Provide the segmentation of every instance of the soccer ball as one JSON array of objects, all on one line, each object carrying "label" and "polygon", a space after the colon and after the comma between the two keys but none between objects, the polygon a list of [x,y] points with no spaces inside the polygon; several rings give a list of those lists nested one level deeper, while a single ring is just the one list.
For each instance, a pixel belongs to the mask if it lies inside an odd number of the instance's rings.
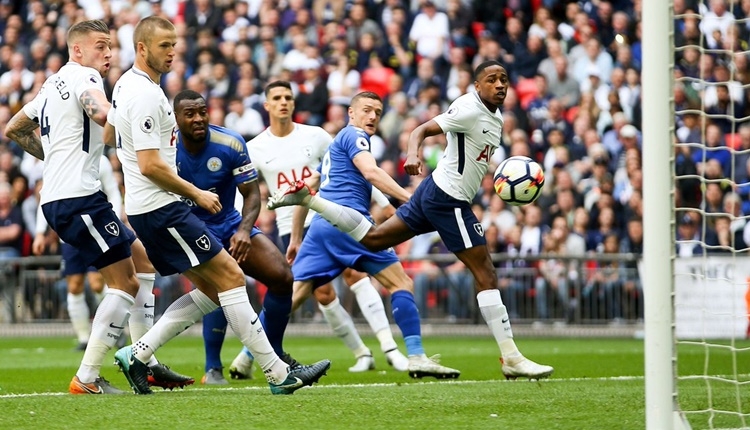
[{"label": "soccer ball", "polygon": [[541,166],[530,158],[523,156],[513,156],[501,162],[495,171],[494,176],[494,187],[496,192],[502,200],[511,205],[519,206],[531,203],[538,198],[545,181],[544,171]]}]

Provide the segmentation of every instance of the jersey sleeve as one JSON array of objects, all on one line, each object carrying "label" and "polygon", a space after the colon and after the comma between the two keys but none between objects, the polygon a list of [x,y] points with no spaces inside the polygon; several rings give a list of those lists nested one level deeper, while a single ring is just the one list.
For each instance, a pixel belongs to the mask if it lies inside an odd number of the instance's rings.
[{"label": "jersey sleeve", "polygon": [[33,120],[38,123],[40,123],[39,118],[39,114],[40,108],[39,104],[41,99],[43,98],[40,91],[32,100],[23,106],[23,110],[27,117]]},{"label": "jersey sleeve", "polygon": [[80,73],[76,75],[76,79],[73,85],[73,92],[75,95],[76,99],[80,99],[81,95],[88,90],[97,90],[104,93],[103,80],[99,72],[92,68],[82,67]]},{"label": "jersey sleeve", "polygon": [[323,129],[319,127],[316,127],[316,132],[315,139],[318,157],[317,160],[322,160],[323,157],[328,150],[328,148],[333,140],[333,138]]},{"label": "jersey sleeve", "polygon": [[445,132],[467,132],[473,129],[479,116],[470,106],[465,103],[461,103],[462,99],[460,97],[458,100],[454,101],[446,112],[440,114],[433,119],[441,128]]},{"label": "jersey sleeve", "polygon": [[130,113],[132,139],[134,143],[134,147],[135,151],[151,149],[160,149],[161,145],[161,130],[159,130],[161,119],[161,115],[167,114],[162,111],[162,105],[155,101],[160,99],[153,96],[151,91],[145,91],[133,99],[132,103],[129,107]]},{"label": "jersey sleeve", "polygon": [[342,146],[348,157],[348,158],[353,160],[360,152],[370,152],[371,149],[369,136],[364,131],[352,129],[352,131],[346,134],[342,142]]},{"label": "jersey sleeve", "polygon": [[238,185],[251,182],[258,179],[258,174],[251,159],[250,158],[246,143],[241,137],[236,136],[237,141],[237,145],[232,145],[232,157],[231,164],[233,177],[236,184]]}]

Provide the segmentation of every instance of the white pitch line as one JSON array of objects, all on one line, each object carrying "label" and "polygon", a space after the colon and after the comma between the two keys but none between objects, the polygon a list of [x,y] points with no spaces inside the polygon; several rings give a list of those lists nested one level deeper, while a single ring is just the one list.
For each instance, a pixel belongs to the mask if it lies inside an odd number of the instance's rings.
[{"label": "white pitch line", "polygon": [[[526,383],[526,380],[518,380],[514,381],[504,380],[447,380],[439,381],[425,381],[402,383],[398,382],[382,383],[335,384],[316,385],[315,389],[365,388],[391,388],[406,385],[441,385],[445,384],[462,385],[475,385],[495,383]],[[616,377],[584,378],[570,378],[560,379],[556,378],[544,379],[534,382],[545,383],[572,382],[599,381],[636,381],[643,380],[645,376],[618,376]],[[47,392],[45,393],[38,393],[0,394],[0,400],[6,399],[39,397],[51,397],[69,395],[67,392]],[[203,391],[259,391],[268,390],[268,387],[260,386],[231,387],[221,388],[210,388],[195,386],[190,388],[192,390],[196,389]],[[684,375],[679,378],[691,377],[700,378],[708,375]],[[714,377],[728,377],[731,375],[710,375]],[[736,376],[741,377],[750,377],[750,375],[741,374]],[[157,390],[153,393],[167,392],[167,390]]]},{"label": "white pitch line", "polygon": [[[365,388],[373,387],[376,388],[391,388],[403,385],[435,385],[442,384],[465,385],[473,385],[495,383],[524,383],[524,380],[513,381],[499,380],[445,380],[441,381],[426,381],[402,383],[369,383],[347,384],[335,384],[315,385],[315,389]],[[618,377],[598,378],[545,379],[538,381],[544,383],[560,382],[593,381],[615,381],[642,380],[644,376],[622,376]],[[46,392],[39,393],[0,394],[0,399],[28,398],[33,397],[52,397],[66,395],[70,394],[66,392]],[[190,388],[194,389],[208,391],[257,391],[268,390],[268,387],[258,386],[233,387],[219,388],[205,388],[197,386]],[[156,389],[154,393],[166,392],[168,390],[160,390]]]}]

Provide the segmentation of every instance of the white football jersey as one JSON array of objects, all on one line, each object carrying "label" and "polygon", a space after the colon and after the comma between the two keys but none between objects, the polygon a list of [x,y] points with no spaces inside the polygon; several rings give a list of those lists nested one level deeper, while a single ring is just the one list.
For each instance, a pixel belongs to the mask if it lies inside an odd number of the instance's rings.
[{"label": "white football jersey", "polygon": [[503,119],[499,108],[494,114],[482,103],[478,93],[468,93],[455,100],[447,111],[435,117],[435,121],[446,134],[447,144],[443,158],[439,160],[436,168],[432,174],[433,179],[437,186],[455,199],[471,202],[478,191],[483,177],[487,171],[490,160],[495,150],[500,146],[503,126]]},{"label": "white football jersey", "polygon": [[56,73],[47,78],[36,97],[23,108],[26,115],[39,123],[41,130],[41,139],[45,156],[43,171],[44,182],[41,191],[40,204],[63,199],[88,196],[100,190],[99,165],[103,150],[102,127],[88,117],[79,100],[82,94],[87,90],[104,91],[101,75],[96,69],[85,67],[75,62],[69,62]]},{"label": "white football jersey", "polygon": [[113,93],[112,107],[109,112],[108,122],[115,127],[117,139],[117,154],[123,169],[125,185],[125,212],[130,216],[149,212],[179,200],[178,196],[161,188],[141,173],[138,164],[136,152],[140,150],[155,149],[159,150],[160,157],[176,172],[176,151],[177,127],[173,110],[166,96],[159,85],[151,80],[146,73],[133,67],[122,75],[115,85]]},{"label": "white football jersey", "polygon": [[[272,134],[269,127],[247,143],[247,149],[250,157],[257,170],[261,172],[268,186],[270,195],[280,188],[311,176],[313,171],[317,169],[332,140],[330,136],[326,131],[319,127],[294,123],[294,129],[288,136],[278,137]],[[282,207],[276,209],[276,221],[280,236],[291,234],[292,220],[295,207]],[[305,227],[311,222],[314,212],[310,211],[305,221]]]}]

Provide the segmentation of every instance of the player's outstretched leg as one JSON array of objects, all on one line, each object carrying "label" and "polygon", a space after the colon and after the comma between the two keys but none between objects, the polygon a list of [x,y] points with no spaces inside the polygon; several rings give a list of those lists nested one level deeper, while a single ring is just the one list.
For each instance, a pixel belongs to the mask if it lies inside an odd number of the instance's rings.
[{"label": "player's outstretched leg", "polygon": [[274,209],[280,207],[298,205],[306,206],[319,214],[326,220],[338,229],[355,239],[357,241],[361,241],[372,227],[372,223],[365,217],[356,210],[334,203],[315,195],[303,181],[298,181],[288,186],[280,189],[270,197],[267,205],[268,209]]},{"label": "player's outstretched leg", "polygon": [[351,291],[355,294],[360,310],[372,329],[380,343],[381,349],[384,353],[388,364],[398,371],[408,371],[408,360],[399,350],[394,338],[386,315],[381,296],[372,284],[369,276],[365,276],[351,285]]},{"label": "player's outstretched leg", "polygon": [[507,310],[502,301],[500,294],[497,289],[478,292],[477,298],[480,311],[493,334],[501,351],[501,371],[507,379],[525,378],[532,379],[540,379],[549,377],[555,371],[551,366],[538,364],[522,355],[518,349],[514,341]]},{"label": "player's outstretched leg", "polygon": [[406,344],[409,362],[408,373],[413,378],[419,378],[430,376],[440,379],[454,379],[459,377],[461,371],[438,364],[439,356],[427,357],[422,344],[420,320],[413,294],[406,290],[399,290],[392,293],[391,298],[394,319],[401,330]]},{"label": "player's outstretched leg", "polygon": [[[131,346],[123,347],[115,353],[115,361],[122,371],[136,394],[152,394],[149,384],[149,375],[155,379],[169,376],[168,372],[175,373],[164,365],[158,364],[155,372],[147,365],[158,348],[212,311],[218,307],[211,299],[198,290],[193,290],[173,302],[154,326]],[[167,386],[162,388],[175,388]]]},{"label": "player's outstretched leg", "polygon": [[218,297],[229,324],[240,340],[252,353],[265,375],[273,394],[291,394],[300,388],[314,384],[321,377],[325,375],[331,364],[329,360],[323,360],[311,365],[299,365],[293,368],[278,357],[267,338],[257,315],[251,305],[244,284],[242,286],[218,293]]}]

